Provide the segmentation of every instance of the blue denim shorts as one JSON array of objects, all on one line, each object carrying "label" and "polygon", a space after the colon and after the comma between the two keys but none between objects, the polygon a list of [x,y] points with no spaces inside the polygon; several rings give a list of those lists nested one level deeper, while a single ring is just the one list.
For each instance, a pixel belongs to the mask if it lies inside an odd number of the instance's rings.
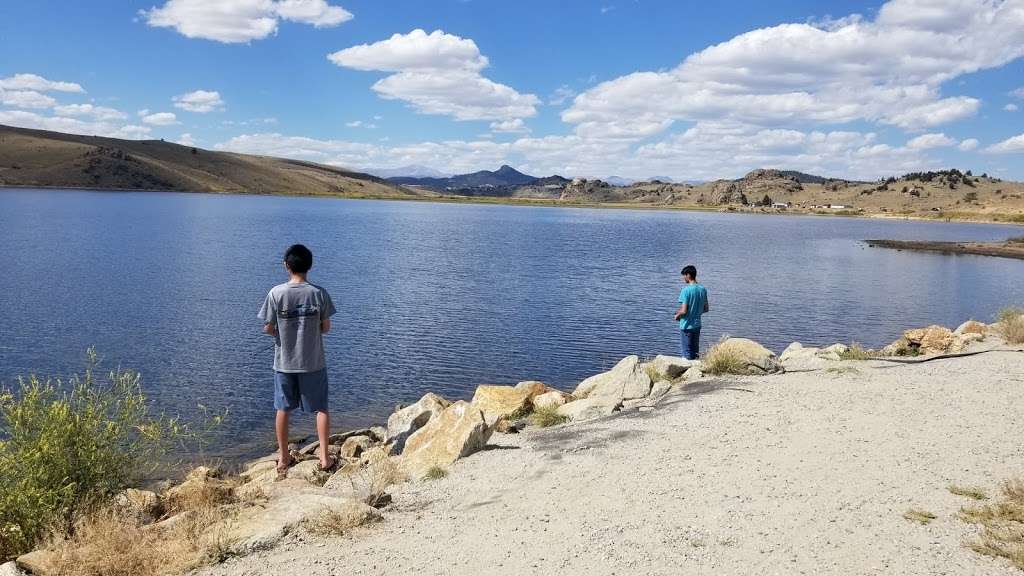
[{"label": "blue denim shorts", "polygon": [[307,413],[328,411],[328,378],[326,368],[316,372],[294,373],[275,372],[274,404],[276,410],[291,411],[301,406],[302,410]]}]

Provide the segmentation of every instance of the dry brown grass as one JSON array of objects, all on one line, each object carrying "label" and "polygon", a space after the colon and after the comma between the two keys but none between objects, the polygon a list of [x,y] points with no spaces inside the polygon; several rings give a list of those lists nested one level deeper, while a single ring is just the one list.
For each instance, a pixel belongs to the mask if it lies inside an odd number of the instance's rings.
[{"label": "dry brown grass", "polygon": [[960,518],[966,522],[981,526],[981,533],[978,538],[967,543],[968,547],[977,552],[989,556],[1006,558],[1017,568],[1024,570],[1024,479],[1016,479],[1005,482],[1002,487],[999,500],[991,504],[961,509]]},{"label": "dry brown grass", "polygon": [[723,336],[722,340],[709,350],[702,362],[703,372],[713,375],[733,374],[740,375],[747,374],[748,372],[746,360],[738,354],[731,350],[722,346],[727,337]]},{"label": "dry brown grass", "polygon": [[54,536],[47,547],[53,554],[53,567],[55,576],[166,576],[179,575],[199,566],[219,562],[226,558],[231,543],[228,538],[230,517],[223,507],[205,507],[184,512],[169,526],[145,525],[113,508],[102,508],[87,514],[77,522],[72,536]]},{"label": "dry brown grass", "polygon": [[381,447],[376,447],[364,454],[362,459],[364,463],[359,469],[350,473],[349,478],[356,498],[370,506],[376,507],[386,502],[387,488],[406,479],[406,475],[397,462],[391,458],[388,449]]},{"label": "dry brown grass", "polygon": [[977,487],[965,486],[955,484],[951,484],[946,488],[951,494],[967,497],[976,500],[987,500],[988,496],[983,489]]},{"label": "dry brown grass", "polygon": [[1011,307],[1003,309],[1000,313],[998,318],[1001,334],[1006,341],[1011,344],[1024,344],[1024,309],[1020,308]]},{"label": "dry brown grass", "polygon": [[874,354],[872,351],[864,348],[858,343],[854,342],[844,352],[839,355],[841,360],[866,360],[872,358]]},{"label": "dry brown grass", "polygon": [[437,480],[445,478],[448,474],[447,470],[439,466],[433,466],[424,474],[424,479],[431,480]]},{"label": "dry brown grass", "polygon": [[926,525],[936,518],[934,514],[925,510],[912,508],[903,513],[903,517],[908,520],[924,525]]},{"label": "dry brown grass", "polygon": [[340,510],[328,509],[307,523],[306,527],[311,533],[327,536],[337,536],[342,535],[359,526],[380,520],[380,516],[368,516],[360,511],[352,508],[347,508]]}]

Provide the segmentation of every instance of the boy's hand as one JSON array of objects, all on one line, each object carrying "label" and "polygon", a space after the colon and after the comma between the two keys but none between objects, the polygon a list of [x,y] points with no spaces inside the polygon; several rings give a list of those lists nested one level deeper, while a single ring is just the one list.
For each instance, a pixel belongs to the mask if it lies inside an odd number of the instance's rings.
[{"label": "boy's hand", "polygon": [[276,336],[277,332],[275,324],[268,323],[264,324],[263,331],[266,334]]}]

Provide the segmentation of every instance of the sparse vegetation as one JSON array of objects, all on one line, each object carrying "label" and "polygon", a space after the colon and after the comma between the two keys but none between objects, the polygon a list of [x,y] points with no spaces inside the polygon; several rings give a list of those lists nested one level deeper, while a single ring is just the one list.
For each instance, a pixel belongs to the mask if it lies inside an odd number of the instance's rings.
[{"label": "sparse vegetation", "polygon": [[539,427],[548,427],[564,423],[569,419],[559,413],[557,406],[543,406],[535,409],[532,415],[532,420],[535,425]]},{"label": "sparse vegetation", "polygon": [[850,345],[845,351],[839,354],[841,360],[865,360],[870,359],[874,355],[873,351],[863,348],[860,344],[855,342]]},{"label": "sparse vegetation", "polygon": [[1024,309],[1015,307],[1009,307],[1002,310],[998,315],[999,329],[1004,339],[1011,344],[1020,344],[1024,343]]},{"label": "sparse vegetation", "polygon": [[977,487],[963,486],[955,484],[950,484],[947,488],[949,492],[953,494],[970,498],[976,500],[987,500],[988,496],[983,489]]},{"label": "sparse vegetation", "polygon": [[126,515],[114,508],[104,507],[80,516],[70,533],[59,531],[54,534],[46,548],[52,552],[54,572],[57,576],[153,576],[183,573],[195,567],[222,561],[228,556],[230,521],[223,509],[216,506],[206,506],[191,509],[170,527],[162,530],[141,524],[139,520]]},{"label": "sparse vegetation", "polygon": [[312,533],[328,536],[335,536],[342,535],[363,524],[379,520],[379,517],[369,517],[356,510],[346,508],[341,510],[327,509],[314,519],[308,522],[307,527]]},{"label": "sparse vegetation", "polygon": [[937,517],[937,516],[932,513],[925,510],[914,508],[912,508],[903,513],[903,517],[908,520],[924,525],[928,524]]},{"label": "sparse vegetation", "polygon": [[446,477],[448,474],[447,470],[439,466],[433,466],[425,472],[424,478],[430,480],[438,480]]},{"label": "sparse vegetation", "polygon": [[188,439],[197,437],[189,427],[174,419],[151,413],[141,389],[139,373],[118,369],[102,380],[95,372],[97,364],[95,351],[89,350],[84,373],[66,382],[59,380],[41,380],[34,375],[20,380],[17,390],[0,390],[0,485],[0,561],[33,549],[50,529],[71,536],[85,511],[101,508],[109,497],[155,471],[171,449]]},{"label": "sparse vegetation", "polygon": [[387,488],[404,480],[405,476],[400,467],[390,456],[388,450],[382,447],[378,447],[370,450],[363,455],[363,465],[349,474],[349,479],[354,492],[358,499],[370,506],[377,507],[387,502]]},{"label": "sparse vegetation", "polygon": [[665,375],[658,371],[654,365],[650,363],[645,365],[645,372],[652,382],[656,382],[667,379],[666,375]]},{"label": "sparse vegetation", "polygon": [[703,371],[708,374],[714,375],[733,374],[747,374],[747,364],[745,360],[734,351],[721,346],[727,337],[723,336],[722,340],[708,351],[703,362]]},{"label": "sparse vegetation", "polygon": [[980,525],[982,532],[978,538],[968,543],[968,547],[981,554],[1008,559],[1016,567],[1024,571],[1024,480],[1016,479],[1005,482],[1002,487],[1000,500],[992,504],[962,509],[959,515],[964,522]]}]

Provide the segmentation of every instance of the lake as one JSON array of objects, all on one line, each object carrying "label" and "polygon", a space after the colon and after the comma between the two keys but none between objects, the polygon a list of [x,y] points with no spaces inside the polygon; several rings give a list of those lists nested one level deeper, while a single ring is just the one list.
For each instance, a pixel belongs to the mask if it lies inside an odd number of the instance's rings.
[{"label": "lake", "polygon": [[[329,289],[339,310],[326,341],[335,429],[382,422],[397,403],[410,403],[429,390],[451,398],[470,398],[476,385],[535,379],[567,389],[629,354],[678,353],[678,333],[672,319],[684,264],[694,263],[711,299],[702,339],[705,349],[724,334],[754,338],[778,353],[794,339],[812,345],[857,341],[866,346],[884,346],[907,328],[937,323],[953,327],[969,317],[989,322],[1004,305],[1024,303],[1024,261],[872,249],[859,242],[867,238],[934,240],[1000,240],[1023,233],[1019,226],[671,211],[561,208],[139,192],[107,192],[0,189],[0,259],[7,286],[0,295],[8,319],[0,325],[0,383],[10,386],[24,373],[64,376],[81,368],[86,348],[95,345],[107,369],[120,365],[142,371],[145,390],[163,411],[191,414],[199,404],[231,411],[214,453],[232,460],[272,449],[272,340],[261,333],[256,313],[269,287],[286,280],[281,263],[284,247],[297,241],[309,245],[316,257],[310,280]],[[309,418],[300,420],[295,432],[312,432]]]}]

